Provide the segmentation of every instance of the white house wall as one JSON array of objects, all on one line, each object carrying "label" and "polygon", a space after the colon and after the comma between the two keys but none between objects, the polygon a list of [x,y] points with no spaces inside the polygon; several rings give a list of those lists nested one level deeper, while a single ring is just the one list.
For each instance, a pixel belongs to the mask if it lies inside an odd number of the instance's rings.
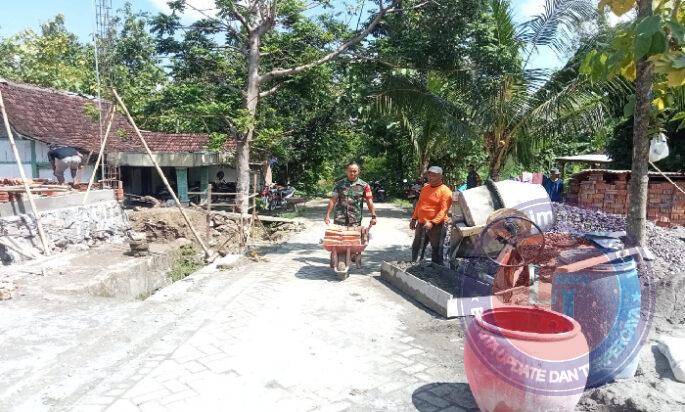
[{"label": "white house wall", "polygon": [[[0,138],[0,177],[14,178],[20,175],[9,140],[4,136]],[[47,144],[39,141],[35,141],[36,162],[38,166],[38,178],[43,178],[52,180],[56,180],[53,174],[52,168],[49,163],[48,154],[49,148]],[[31,165],[31,141],[17,136],[15,141],[23,166],[24,171],[27,177],[33,177],[33,173]],[[82,171],[80,177],[81,181],[87,181],[91,176],[93,172],[93,165],[86,165]],[[67,181],[71,181],[71,176],[69,171],[65,171],[65,177]]]},{"label": "white house wall", "polygon": [[[6,162],[10,162],[14,163],[15,161],[14,155],[9,142],[9,139],[3,137],[0,141],[0,162],[4,163]],[[22,162],[28,163],[30,166],[31,154],[31,145],[29,140],[23,140],[15,139],[16,145]]]}]

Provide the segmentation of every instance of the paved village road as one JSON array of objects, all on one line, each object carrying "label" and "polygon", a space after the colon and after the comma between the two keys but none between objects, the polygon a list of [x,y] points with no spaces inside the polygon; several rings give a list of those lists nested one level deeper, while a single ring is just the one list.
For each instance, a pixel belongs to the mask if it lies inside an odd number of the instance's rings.
[{"label": "paved village road", "polygon": [[476,407],[465,380],[462,363],[463,343],[460,321],[443,320],[406,299],[381,281],[378,273],[381,260],[408,259],[410,238],[406,211],[387,205],[379,207],[379,225],[372,230],[372,238],[365,254],[365,269],[352,271],[349,279],[340,282],[328,265],[328,256],[318,243],[324,229],[322,202],[306,211],[307,229],[293,236],[287,243],[265,252],[266,261],[243,263],[228,272],[207,268],[159,292],[117,318],[110,328],[93,329],[90,339],[68,353],[55,355],[61,359],[53,368],[39,371],[40,379],[18,385],[13,393],[0,393],[0,404],[16,410],[137,411],[177,410],[182,411],[453,411],[472,410]]}]

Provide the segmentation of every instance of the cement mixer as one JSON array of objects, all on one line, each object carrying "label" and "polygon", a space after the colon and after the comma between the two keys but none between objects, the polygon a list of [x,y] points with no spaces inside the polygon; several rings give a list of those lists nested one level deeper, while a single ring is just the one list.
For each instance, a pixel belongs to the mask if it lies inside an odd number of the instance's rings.
[{"label": "cement mixer", "polygon": [[533,222],[543,231],[549,230],[555,223],[554,209],[547,193],[541,185],[507,180],[499,182],[488,181],[484,185],[461,192],[455,192],[452,207],[452,226],[450,232],[449,256],[450,268],[456,269],[456,258],[466,258],[485,257],[483,248],[478,243],[478,236],[486,226],[489,217],[496,211],[504,208],[517,210]]}]

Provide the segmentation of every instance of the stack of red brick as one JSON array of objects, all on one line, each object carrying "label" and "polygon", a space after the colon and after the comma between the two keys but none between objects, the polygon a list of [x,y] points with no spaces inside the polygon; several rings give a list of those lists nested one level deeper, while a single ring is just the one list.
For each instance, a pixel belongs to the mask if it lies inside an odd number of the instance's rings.
[{"label": "stack of red brick", "polygon": [[[24,187],[21,179],[13,178],[0,178],[0,203],[6,203],[21,199],[24,194]],[[57,186],[45,186],[44,190],[34,192],[34,197],[42,197],[57,196],[67,191],[73,190],[83,192],[87,191],[88,183],[81,183],[70,186],[66,186],[62,189],[49,189]],[[117,180],[115,187],[115,196],[118,201],[122,202],[124,198],[123,182]],[[26,179],[32,188],[40,187],[48,182],[48,179]],[[98,190],[100,186],[93,186],[93,190]],[[6,188],[11,188],[11,191]]]},{"label": "stack of red brick", "polygon": [[[569,182],[569,190],[567,196],[567,202],[585,208],[599,209],[608,213],[619,214],[627,214],[629,204],[628,184],[630,176],[630,171],[589,170],[574,175]],[[665,226],[669,224],[685,225],[685,195],[679,191],[669,182],[665,180],[659,175],[650,175],[648,198],[647,218]],[[685,176],[673,176],[672,179],[679,181],[685,185]]]}]

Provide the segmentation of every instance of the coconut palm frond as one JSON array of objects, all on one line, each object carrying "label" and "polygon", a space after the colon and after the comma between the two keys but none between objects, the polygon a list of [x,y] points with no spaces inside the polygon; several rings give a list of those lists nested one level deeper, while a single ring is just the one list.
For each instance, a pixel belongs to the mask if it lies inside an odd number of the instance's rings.
[{"label": "coconut palm frond", "polygon": [[596,10],[592,2],[588,0],[546,0],[544,9],[541,13],[522,25],[520,38],[528,44],[530,49],[524,63],[524,68],[539,46],[549,46],[558,53],[562,53],[568,50],[570,42],[574,38],[577,27],[583,22],[595,16]]},{"label": "coconut palm frond", "polygon": [[600,127],[606,118],[606,99],[604,95],[598,92],[594,86],[583,80],[579,80],[570,83],[563,87],[560,91],[536,103],[527,116],[527,125],[535,124],[560,128],[570,124],[576,129],[582,128],[586,130]]},{"label": "coconut palm frond", "polygon": [[525,69],[523,72],[523,78],[527,85],[528,90],[531,94],[544,87],[549,81],[553,73],[553,71],[549,69],[543,69],[537,68],[535,69]]},{"label": "coconut palm frond", "polygon": [[521,40],[516,26],[514,23],[513,16],[510,4],[508,0],[492,0],[490,5],[495,25],[495,37],[500,45],[506,46],[519,47]]},{"label": "coconut palm frond", "polygon": [[[436,84],[440,79],[436,77],[432,79],[430,74],[428,83],[411,78],[396,76],[387,79],[386,84],[382,92],[378,95],[374,97],[375,108],[380,112],[387,114],[396,114],[402,110],[414,113],[422,113],[424,117],[437,120],[443,119],[454,116],[458,109],[452,102],[436,93],[440,87]],[[431,90],[427,87],[429,87],[435,90]]]}]

